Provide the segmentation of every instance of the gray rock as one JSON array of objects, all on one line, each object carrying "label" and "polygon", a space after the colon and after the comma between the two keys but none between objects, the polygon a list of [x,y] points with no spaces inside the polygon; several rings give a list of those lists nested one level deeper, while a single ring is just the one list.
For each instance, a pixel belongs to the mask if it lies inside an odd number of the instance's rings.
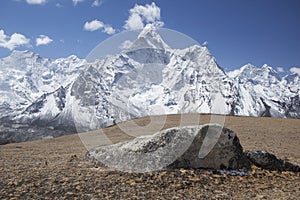
[{"label": "gray rock", "polygon": [[9,143],[9,141],[5,139],[1,138],[0,139],[0,145],[4,145]]},{"label": "gray rock", "polygon": [[275,155],[265,151],[253,151],[249,152],[245,152],[245,154],[252,163],[253,164],[263,169],[281,171],[289,171],[300,172],[300,167],[289,162],[282,160],[283,159],[278,159]]},{"label": "gray rock", "polygon": [[222,169],[250,169],[250,163],[244,154],[238,138],[234,132],[219,125],[213,124],[207,124],[202,126],[197,126],[177,127],[161,131],[153,135],[138,137],[131,141],[116,144],[97,147],[89,151],[86,156],[88,160],[96,163],[110,167],[128,171],[140,171],[140,172],[174,168],[199,168]]}]

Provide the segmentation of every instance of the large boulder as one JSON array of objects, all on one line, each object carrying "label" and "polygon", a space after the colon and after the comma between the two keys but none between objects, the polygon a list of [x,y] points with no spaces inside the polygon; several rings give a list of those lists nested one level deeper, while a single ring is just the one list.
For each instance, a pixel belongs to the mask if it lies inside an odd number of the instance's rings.
[{"label": "large boulder", "polygon": [[202,125],[182,127],[176,127],[161,131],[153,135],[139,137],[127,142],[97,147],[89,151],[86,156],[88,160],[103,165],[110,167],[128,171],[150,171],[162,169],[179,168],[199,168],[222,169],[250,169],[250,162],[244,154],[238,138],[234,132],[217,124]]}]

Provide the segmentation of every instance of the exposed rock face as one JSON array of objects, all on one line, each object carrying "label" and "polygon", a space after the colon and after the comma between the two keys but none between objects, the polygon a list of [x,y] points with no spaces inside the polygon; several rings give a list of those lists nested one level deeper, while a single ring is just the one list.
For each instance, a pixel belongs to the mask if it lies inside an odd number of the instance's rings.
[{"label": "exposed rock face", "polygon": [[228,129],[215,124],[208,124],[201,126],[178,127],[165,130],[150,136],[144,136],[136,138],[132,141],[99,147],[91,150],[87,154],[87,159],[96,163],[115,168],[124,170],[149,171],[170,168],[201,168],[224,169],[250,169],[250,163],[244,154],[238,138],[234,132]]},{"label": "exposed rock face", "polygon": [[234,132],[226,128],[222,128],[221,126],[213,125],[207,125],[203,126],[196,136],[193,142],[184,154],[171,164],[170,167],[181,168],[201,168],[224,169],[237,169],[248,168],[250,167],[250,163],[247,158],[243,154],[243,150],[238,138]]},{"label": "exposed rock face", "polygon": [[245,154],[252,163],[258,167],[260,167],[263,169],[273,170],[284,171],[289,171],[300,172],[300,167],[291,163],[277,158],[275,155],[265,151],[254,151],[250,152],[245,152]]}]

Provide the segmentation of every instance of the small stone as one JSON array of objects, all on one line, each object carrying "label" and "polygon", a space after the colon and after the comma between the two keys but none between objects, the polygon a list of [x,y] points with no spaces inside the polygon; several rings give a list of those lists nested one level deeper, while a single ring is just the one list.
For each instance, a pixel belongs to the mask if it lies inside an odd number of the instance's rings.
[{"label": "small stone", "polygon": [[81,190],[81,188],[78,184],[75,188],[77,190]]}]

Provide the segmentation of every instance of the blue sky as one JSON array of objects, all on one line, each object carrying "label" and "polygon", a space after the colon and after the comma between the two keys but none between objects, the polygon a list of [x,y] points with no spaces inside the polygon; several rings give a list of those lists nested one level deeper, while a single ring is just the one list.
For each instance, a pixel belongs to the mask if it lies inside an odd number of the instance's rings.
[{"label": "blue sky", "polygon": [[266,63],[276,68],[281,67],[287,70],[292,67],[300,67],[300,1],[296,0],[194,0],[183,1],[179,0],[163,0],[159,1],[133,0],[3,0],[0,4],[0,59],[10,54],[13,49],[22,50],[27,49],[38,53],[42,56],[52,58],[65,57],[74,54],[81,58],[85,58],[92,49],[104,40],[127,29],[131,30],[140,28],[147,23],[155,23],[166,28],[176,30],[189,36],[201,44],[205,43],[220,65],[227,70],[238,68],[247,63],[251,63],[257,66],[261,66]]}]

